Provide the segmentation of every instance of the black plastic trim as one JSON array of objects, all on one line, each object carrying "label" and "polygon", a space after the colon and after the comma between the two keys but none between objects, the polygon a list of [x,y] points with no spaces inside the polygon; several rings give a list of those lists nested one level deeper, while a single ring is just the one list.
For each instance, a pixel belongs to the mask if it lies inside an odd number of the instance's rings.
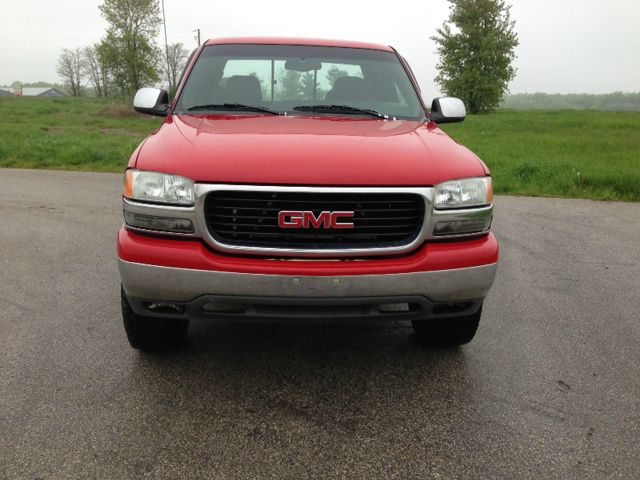
[{"label": "black plastic trim", "polygon": [[[271,297],[211,295],[203,295],[189,302],[173,302],[160,299],[152,299],[128,298],[131,307],[139,315],[162,318],[186,318],[193,319],[286,322],[316,322],[325,323],[358,320],[377,319],[400,320],[450,318],[470,315],[476,313],[482,304],[483,299],[473,299],[449,303],[434,302],[423,296],[389,296],[338,298]],[[153,312],[148,307],[151,303],[174,303],[178,308],[175,313]],[[381,312],[378,306],[382,304],[405,304],[411,305],[409,311],[391,312]],[[234,307],[238,312],[213,312],[204,310],[204,306],[213,303],[225,304]]]}]

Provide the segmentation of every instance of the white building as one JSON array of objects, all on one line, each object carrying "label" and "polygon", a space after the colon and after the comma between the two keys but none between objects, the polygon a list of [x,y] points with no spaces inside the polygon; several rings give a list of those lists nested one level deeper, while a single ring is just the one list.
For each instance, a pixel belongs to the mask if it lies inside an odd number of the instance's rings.
[{"label": "white building", "polygon": [[53,87],[22,87],[22,96],[29,97],[36,96],[47,97],[51,97],[66,96],[63,92]]},{"label": "white building", "polygon": [[0,97],[11,97],[15,96],[14,89],[10,87],[0,87]]}]

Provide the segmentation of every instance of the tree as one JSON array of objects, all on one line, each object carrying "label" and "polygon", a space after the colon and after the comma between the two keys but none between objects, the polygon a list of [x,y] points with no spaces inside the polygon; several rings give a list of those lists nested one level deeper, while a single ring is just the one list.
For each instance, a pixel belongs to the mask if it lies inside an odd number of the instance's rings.
[{"label": "tree", "polygon": [[508,91],[508,84],[514,77],[516,71],[512,64],[515,58],[514,48],[519,44],[517,34],[514,30],[515,23],[510,16],[510,7],[505,4],[504,0],[447,0],[451,3],[449,18],[431,39],[437,43],[437,52],[440,57],[437,67],[439,72],[435,80],[447,95],[459,97],[463,100],[471,113],[489,112],[495,109]]},{"label": "tree", "polygon": [[303,94],[305,98],[314,98],[314,94],[316,93],[317,83],[313,72],[305,72],[301,78],[301,89]]},{"label": "tree", "polygon": [[317,78],[317,74],[314,74],[314,72],[307,72],[302,75],[301,81],[302,87],[302,91],[306,99],[323,99],[326,93],[320,86],[320,83]]},{"label": "tree", "polygon": [[17,81],[13,81],[9,86],[14,89],[14,92],[18,93],[16,94],[21,94],[23,86],[22,82],[15,80]]},{"label": "tree", "polygon": [[82,68],[85,76],[91,84],[97,97],[108,97],[108,67],[104,59],[100,54],[99,45],[97,44],[91,46],[85,47],[82,52]]},{"label": "tree", "polygon": [[111,89],[117,94],[124,98],[133,96],[139,88],[157,82],[160,77],[158,69],[160,62],[160,50],[155,42],[161,22],[157,0],[104,0],[103,4],[98,7],[109,25],[105,37],[98,46],[98,53],[105,62],[111,83]]},{"label": "tree", "polygon": [[62,78],[66,86],[69,90],[72,96],[80,96],[83,92],[84,88],[81,84],[82,80],[82,56],[80,48],[72,49],[64,49],[61,54],[58,61],[57,70],[58,75]]},{"label": "tree", "polygon": [[169,90],[172,96],[175,92],[179,80],[186,63],[189,53],[182,43],[175,43],[168,46],[168,55],[165,67],[169,86]]},{"label": "tree", "polygon": [[301,77],[302,73],[294,70],[285,70],[280,80],[282,91],[282,99],[287,100],[293,100],[300,99],[303,93],[302,90]]}]

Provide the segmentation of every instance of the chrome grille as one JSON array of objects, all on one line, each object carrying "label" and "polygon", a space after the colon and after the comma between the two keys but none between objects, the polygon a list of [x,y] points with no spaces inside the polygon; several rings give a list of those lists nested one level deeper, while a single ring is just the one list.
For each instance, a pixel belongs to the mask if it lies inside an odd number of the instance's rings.
[{"label": "chrome grille", "polygon": [[[420,232],[424,221],[425,205],[423,197],[416,193],[406,193],[377,191],[359,192],[341,192],[337,190],[329,192],[306,191],[216,190],[207,193],[204,203],[204,214],[207,229],[215,241],[231,246],[277,249],[321,250],[326,249],[367,249],[392,248],[407,245],[416,239]],[[353,229],[283,229],[278,224],[278,212],[283,211],[311,211],[317,215],[324,211],[354,211]]]}]

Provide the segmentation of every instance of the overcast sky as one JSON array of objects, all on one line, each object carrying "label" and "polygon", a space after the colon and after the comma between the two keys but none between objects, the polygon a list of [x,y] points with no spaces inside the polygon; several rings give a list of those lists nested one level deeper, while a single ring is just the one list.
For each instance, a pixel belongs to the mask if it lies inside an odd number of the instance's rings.
[{"label": "overcast sky", "polygon": [[[200,27],[203,38],[229,36],[295,36],[362,40],[393,45],[409,60],[421,85],[426,100],[439,93],[433,81],[437,60],[434,43],[429,38],[448,16],[447,0],[332,0],[316,1],[294,0],[245,0],[227,1],[205,0],[165,0],[169,43],[181,41],[190,48],[197,46],[191,30]],[[512,0],[512,14],[520,40],[517,52],[517,76],[510,86],[511,93],[536,92],[561,93],[603,93],[615,91],[640,92],[640,0]],[[102,0],[0,0],[0,85],[13,82],[57,81],[56,64],[61,49],[87,45],[100,40],[107,25],[97,9]]]}]

